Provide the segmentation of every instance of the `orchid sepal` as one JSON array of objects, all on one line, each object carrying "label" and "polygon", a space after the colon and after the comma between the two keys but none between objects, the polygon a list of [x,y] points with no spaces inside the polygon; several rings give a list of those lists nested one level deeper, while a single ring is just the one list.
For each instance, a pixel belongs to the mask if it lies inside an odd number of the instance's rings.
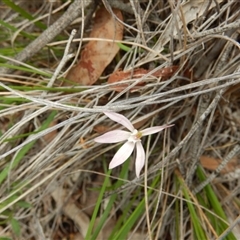
[{"label": "orchid sepal", "polygon": [[135,170],[137,178],[139,178],[140,174],[145,162],[145,158],[146,158],[144,149],[141,142],[141,137],[153,134],[161,131],[174,125],[175,124],[151,127],[140,131],[136,130],[131,122],[124,116],[120,114],[112,112],[104,112],[104,114],[112,120],[118,123],[127,128],[131,132],[120,130],[114,130],[106,133],[94,139],[95,142],[102,143],[116,143],[126,141],[115,154],[109,165],[109,169],[112,169],[122,164],[129,158],[133,151],[136,146],[136,153]]}]

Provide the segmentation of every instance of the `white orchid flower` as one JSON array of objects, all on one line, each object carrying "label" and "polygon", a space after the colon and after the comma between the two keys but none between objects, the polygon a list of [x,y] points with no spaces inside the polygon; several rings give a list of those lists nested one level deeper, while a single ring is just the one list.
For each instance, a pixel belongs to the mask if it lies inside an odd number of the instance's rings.
[{"label": "white orchid flower", "polygon": [[136,159],[135,166],[136,176],[138,177],[140,176],[140,172],[144,165],[145,161],[145,152],[141,142],[141,137],[144,136],[153,134],[161,131],[174,125],[167,125],[151,127],[140,131],[136,130],[130,121],[124,116],[120,114],[112,112],[104,112],[104,114],[112,120],[126,127],[129,131],[118,130],[114,130],[106,133],[94,139],[95,142],[102,143],[115,143],[123,141],[126,141],[122,146],[116,153],[111,161],[109,165],[109,169],[112,169],[118,166],[127,160],[132,153],[136,146]]}]

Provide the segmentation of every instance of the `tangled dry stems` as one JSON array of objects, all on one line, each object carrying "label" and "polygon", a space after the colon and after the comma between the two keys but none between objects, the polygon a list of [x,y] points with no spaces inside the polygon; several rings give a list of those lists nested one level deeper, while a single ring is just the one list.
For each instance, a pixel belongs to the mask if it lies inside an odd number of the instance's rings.
[{"label": "tangled dry stems", "polygon": [[[100,125],[118,127],[100,113],[105,110],[120,111],[130,119],[140,122],[148,119],[141,127],[174,123],[175,127],[168,132],[145,142],[148,157],[146,165],[148,169],[140,179],[134,179],[134,172],[130,174],[129,179],[123,187],[117,190],[119,194],[117,210],[122,208],[136,189],[144,184],[143,179],[144,175],[150,182],[162,168],[161,187],[149,199],[148,209],[151,216],[146,224],[144,217],[138,221],[143,226],[152,224],[152,231],[156,232],[158,237],[163,239],[167,229],[171,229],[171,207],[174,201],[171,196],[174,192],[171,188],[172,177],[176,168],[181,169],[189,187],[195,192],[202,190],[196,187],[199,183],[194,180],[195,169],[201,155],[207,155],[222,159],[239,154],[239,119],[240,115],[239,104],[239,34],[237,30],[239,14],[237,1],[211,1],[200,17],[182,24],[176,20],[183,19],[184,6],[179,3],[175,6],[166,1],[159,3],[154,1],[144,2],[141,6],[135,1],[130,1],[128,8],[124,4],[120,6],[125,14],[125,31],[124,40],[132,47],[132,51],[122,54],[122,58],[116,66],[112,63],[111,69],[123,68],[125,70],[144,66],[155,71],[174,64],[179,66],[178,72],[165,81],[151,77],[151,72],[146,76],[132,80],[125,80],[131,85],[120,93],[113,92],[111,87],[118,84],[105,84],[86,87],[79,86],[79,92],[62,94],[61,92],[44,94],[39,90],[25,92],[12,89],[7,83],[13,79],[21,85],[26,84],[21,75],[2,73],[1,77],[6,79],[0,84],[7,91],[0,93],[9,98],[22,98],[30,101],[16,105],[8,106],[0,112],[3,129],[7,129],[0,138],[1,165],[3,169],[7,161],[11,163],[24,146],[36,140],[33,147],[26,154],[19,165],[9,173],[0,190],[3,201],[22,189],[21,195],[0,211],[8,209],[20,199],[26,199],[34,207],[29,211],[20,210],[15,213],[18,219],[23,219],[21,228],[29,230],[21,233],[24,238],[35,235],[30,231],[28,225],[41,227],[51,237],[60,210],[51,203],[51,194],[60,186],[70,190],[65,199],[70,199],[77,189],[103,173],[103,154],[108,162],[116,149],[116,145],[95,145],[92,139],[100,133],[95,131]],[[50,127],[27,137],[20,138],[12,144],[5,140],[39,128],[54,110],[58,110]],[[229,191],[233,191],[232,199],[237,193],[238,183],[229,183],[229,179],[224,179]],[[37,85],[47,81],[34,76],[29,76],[27,82]],[[148,83],[132,94],[128,89],[143,81]],[[6,191],[12,183],[22,183],[16,190],[10,193]],[[117,168],[111,173],[112,179],[117,178],[121,169]],[[139,50],[147,47],[154,50],[142,54]],[[110,2],[103,1],[108,10],[112,7]],[[46,72],[55,72],[51,69],[40,69]],[[154,211],[154,206],[158,206],[159,212]],[[127,188],[129,192],[128,197],[124,194]],[[45,8],[39,15],[47,13]],[[34,220],[37,214],[39,224]],[[215,191],[223,198],[219,192],[216,186]],[[81,32],[89,30],[86,26]],[[144,197],[143,191],[139,199]],[[7,128],[10,121],[12,126]],[[217,180],[217,173],[213,176]]]}]

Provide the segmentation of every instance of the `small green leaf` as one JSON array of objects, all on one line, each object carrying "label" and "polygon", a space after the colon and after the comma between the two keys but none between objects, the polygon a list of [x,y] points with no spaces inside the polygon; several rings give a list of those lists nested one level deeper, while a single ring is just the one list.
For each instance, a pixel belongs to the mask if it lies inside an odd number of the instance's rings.
[{"label": "small green leaf", "polygon": [[123,51],[128,52],[132,49],[131,48],[123,44],[119,43],[117,43],[117,44],[121,50],[125,50]]},{"label": "small green leaf", "polygon": [[15,204],[18,206],[22,208],[30,208],[33,206],[31,204],[25,201],[19,201]]},{"label": "small green leaf", "polygon": [[11,238],[5,237],[0,237],[0,240],[13,240]]},{"label": "small green leaf", "polygon": [[11,223],[12,229],[16,236],[20,236],[20,225],[18,221],[16,219],[12,218],[11,221]]}]

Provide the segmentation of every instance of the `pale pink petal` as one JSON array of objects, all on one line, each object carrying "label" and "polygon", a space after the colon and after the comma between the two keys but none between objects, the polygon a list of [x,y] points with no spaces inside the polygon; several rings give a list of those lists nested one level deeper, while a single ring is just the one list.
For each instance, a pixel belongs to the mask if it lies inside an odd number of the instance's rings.
[{"label": "pale pink petal", "polygon": [[136,143],[136,152],[137,152],[135,165],[135,169],[137,178],[139,178],[142,167],[143,168],[145,161],[145,152],[143,147],[140,141]]},{"label": "pale pink petal", "polygon": [[122,125],[128,129],[132,132],[135,130],[131,122],[124,116],[120,114],[113,112],[104,112],[104,114],[110,118],[112,120],[116,122],[117,122]]},{"label": "pale pink petal", "polygon": [[135,145],[133,142],[126,142],[116,153],[111,161],[109,165],[109,169],[110,169],[114,168],[118,166],[127,160],[132,153]]},{"label": "pale pink petal", "polygon": [[150,135],[161,131],[165,129],[174,125],[173,123],[172,125],[168,125],[158,126],[147,128],[143,130],[140,131],[142,135],[143,136]]},{"label": "pale pink petal", "polygon": [[94,141],[100,143],[115,143],[123,141],[128,139],[131,135],[129,132],[121,130],[115,130],[108,132],[100,136],[95,138]]}]

